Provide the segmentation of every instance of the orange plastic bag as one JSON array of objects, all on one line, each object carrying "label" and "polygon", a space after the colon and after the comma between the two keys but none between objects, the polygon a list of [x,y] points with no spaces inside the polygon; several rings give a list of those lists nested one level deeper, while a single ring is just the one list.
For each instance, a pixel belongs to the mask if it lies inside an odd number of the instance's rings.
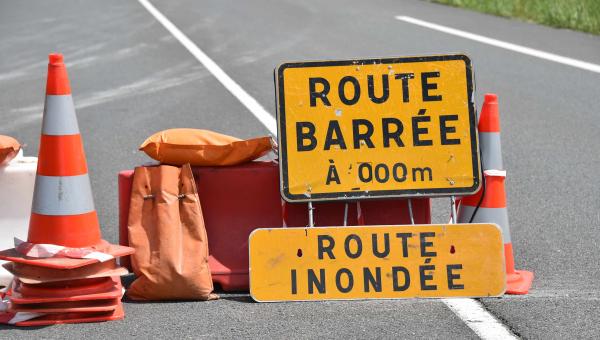
[{"label": "orange plastic bag", "polygon": [[243,140],[208,130],[190,129],[170,129],[156,133],[145,140],[140,147],[148,156],[164,164],[181,165],[188,163],[194,166],[226,166],[239,164],[251,161],[264,155],[272,149],[271,138],[267,136],[247,140]]},{"label": "orange plastic bag", "polygon": [[202,212],[190,164],[186,164],[181,168],[171,166],[137,167],[134,174],[128,223],[129,245],[137,250],[131,258],[132,265],[136,278],[127,291],[127,296],[135,300],[211,300],[219,298],[213,293],[213,284],[208,263],[208,242]]},{"label": "orange plastic bag", "polygon": [[8,136],[0,135],[0,165],[6,164],[15,157],[18,153],[21,147],[20,143],[14,138]]}]

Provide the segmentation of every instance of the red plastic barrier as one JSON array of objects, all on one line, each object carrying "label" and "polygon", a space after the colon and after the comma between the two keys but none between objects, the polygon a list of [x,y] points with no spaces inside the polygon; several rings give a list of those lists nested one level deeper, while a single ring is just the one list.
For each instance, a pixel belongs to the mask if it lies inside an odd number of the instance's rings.
[{"label": "red plastic barrier", "polygon": [[[248,236],[255,228],[303,227],[308,224],[307,204],[292,204],[283,202],[279,192],[279,169],[276,162],[252,162],[243,165],[227,167],[194,167],[193,170],[202,207],[209,243],[209,262],[214,282],[219,284],[225,291],[248,290]],[[391,224],[410,224],[406,200],[379,200],[360,202],[361,213],[366,225]],[[120,244],[128,245],[127,222],[133,170],[119,172],[119,208]],[[316,226],[339,226],[343,224],[344,202],[332,202],[330,203],[315,203],[314,217]],[[416,223],[430,224],[430,203],[428,198],[413,199],[413,209]],[[357,225],[357,203],[349,203],[348,225]],[[130,268],[128,260],[120,263]]]},{"label": "red plastic barrier", "polygon": [[[368,200],[370,201],[350,202],[348,206],[347,225],[351,226],[362,225],[388,225],[411,224],[408,204],[408,200]],[[313,203],[314,211],[314,216],[313,218],[315,226],[342,226],[344,222],[344,216],[345,202],[327,202],[325,203]],[[284,225],[290,227],[303,227],[308,225],[308,207],[307,203],[290,203],[284,202],[283,207]],[[429,198],[420,198],[412,200],[413,216],[415,224],[431,224]]]}]

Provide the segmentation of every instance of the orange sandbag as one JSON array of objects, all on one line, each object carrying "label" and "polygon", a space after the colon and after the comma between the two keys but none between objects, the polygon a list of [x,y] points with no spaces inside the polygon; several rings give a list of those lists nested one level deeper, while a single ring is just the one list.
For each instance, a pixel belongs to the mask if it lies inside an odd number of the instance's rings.
[{"label": "orange sandbag", "polygon": [[190,165],[186,164],[181,168],[171,166],[137,167],[134,174],[128,223],[129,245],[137,250],[131,258],[132,266],[136,278],[127,291],[127,297],[136,300],[209,300],[218,299],[217,295],[213,294],[213,285],[208,262],[208,242],[201,208]]},{"label": "orange sandbag", "polygon": [[194,166],[224,166],[235,165],[251,161],[262,156],[272,149],[270,136],[244,140],[207,130],[181,128],[165,130],[154,134],[144,141],[139,148],[152,158],[164,164],[181,165],[188,163]]},{"label": "orange sandbag", "polygon": [[0,165],[6,164],[15,157],[18,153],[21,147],[20,143],[14,138],[8,136],[0,135]]}]

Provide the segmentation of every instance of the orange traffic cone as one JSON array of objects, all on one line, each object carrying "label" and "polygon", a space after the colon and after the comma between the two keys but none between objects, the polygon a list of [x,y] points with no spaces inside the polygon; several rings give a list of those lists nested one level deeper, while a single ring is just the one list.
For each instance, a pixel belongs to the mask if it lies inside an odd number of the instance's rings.
[{"label": "orange traffic cone", "polygon": [[92,196],[85,155],[76,117],[67,74],[62,55],[58,54],[50,54],[49,61],[45,107],[43,119],[37,172],[28,237],[30,243],[45,243],[61,245],[68,247],[86,247],[100,244],[100,230]]},{"label": "orange traffic cone", "polygon": [[65,65],[61,54],[50,54],[49,59],[46,98],[42,127],[38,163],[27,243],[16,239],[14,248],[0,252],[0,259],[13,261],[3,266],[16,275],[7,294],[10,301],[9,315],[0,316],[0,321],[23,326],[46,325],[64,323],[104,321],[124,318],[124,313],[121,304],[122,288],[119,276],[127,273],[127,269],[118,267],[115,258],[133,253],[133,248],[110,244],[102,239],[96,211],[94,205],[82,141],[78,126]]},{"label": "orange traffic cone", "polygon": [[478,126],[480,146],[482,153],[482,167],[484,171],[484,186],[475,194],[461,199],[458,214],[458,223],[495,223],[499,225],[502,231],[504,245],[507,280],[507,294],[527,294],[532,284],[534,275],[531,271],[515,270],[513,252],[506,205],[506,196],[504,183],[507,172],[503,170],[500,137],[500,127],[497,98],[496,94],[486,94]]},{"label": "orange traffic cone", "polygon": [[101,239],[99,223],[93,200],[85,155],[76,117],[66,68],[61,54],[50,54],[49,59],[45,106],[43,118],[37,171],[28,236],[28,244],[23,247],[0,252],[0,259],[39,266],[63,269],[84,266],[99,261],[93,255],[85,254],[81,256],[86,258],[59,257],[31,258],[27,250],[38,245],[48,244],[68,248],[84,248],[113,257],[128,255],[134,252],[132,248],[109,244]]}]

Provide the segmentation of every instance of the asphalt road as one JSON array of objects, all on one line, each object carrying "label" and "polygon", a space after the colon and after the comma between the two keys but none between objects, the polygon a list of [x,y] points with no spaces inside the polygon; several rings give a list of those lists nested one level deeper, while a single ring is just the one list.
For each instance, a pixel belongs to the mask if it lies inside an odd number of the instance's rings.
[{"label": "asphalt road", "polygon": [[[466,52],[474,62],[479,106],[486,91],[500,95],[504,163],[508,172],[507,187],[511,228],[517,268],[535,271],[536,278],[530,295],[481,300],[486,308],[519,336],[538,339],[600,337],[600,199],[600,179],[594,174],[599,167],[600,121],[597,105],[600,74],[498,48],[395,20],[396,15],[405,15],[600,65],[600,37],[540,26],[418,1],[385,0],[371,1],[189,1],[155,1],[151,2],[268,111],[274,113],[273,67],[285,61],[413,55]],[[9,134],[27,144],[26,155],[37,155],[48,53],[57,50],[65,55],[87,154],[95,201],[106,240],[117,242],[117,172],[149,161],[136,147],[149,135],[165,128],[188,127],[211,129],[243,138],[267,134],[267,130],[136,1],[1,1],[0,7],[0,134]],[[28,329],[0,326],[0,337],[88,338],[143,337],[221,337],[434,338],[472,338],[477,336],[440,301],[423,300],[256,304],[243,294],[224,294],[221,301],[206,303],[125,303],[125,321]],[[447,222],[446,200],[435,200],[434,222]]]}]

